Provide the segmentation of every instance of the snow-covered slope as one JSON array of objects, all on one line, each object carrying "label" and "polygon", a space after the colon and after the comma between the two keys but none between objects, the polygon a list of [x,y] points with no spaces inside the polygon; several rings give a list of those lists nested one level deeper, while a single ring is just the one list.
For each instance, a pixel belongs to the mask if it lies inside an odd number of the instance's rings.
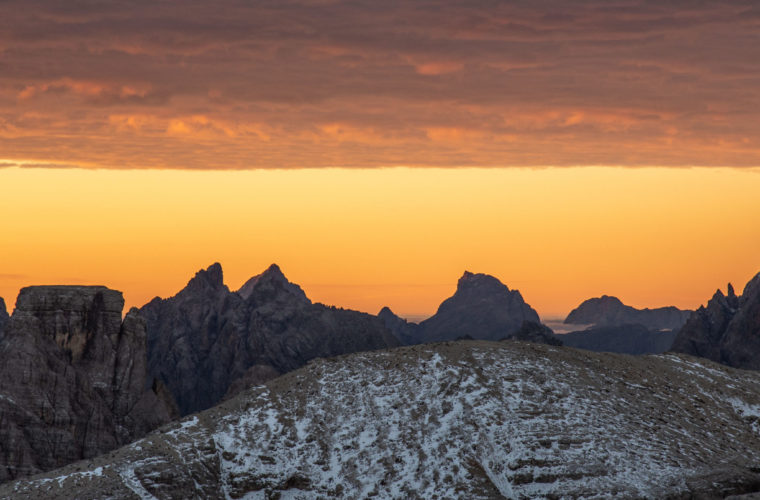
[{"label": "snow-covered slope", "polygon": [[374,498],[689,498],[691,494],[721,497],[733,493],[760,491],[760,375],[678,355],[635,357],[516,342],[454,342],[356,354],[316,362],[259,387],[251,388],[230,401],[155,432],[140,441],[102,457],[27,480],[0,486],[0,497],[29,498]]}]

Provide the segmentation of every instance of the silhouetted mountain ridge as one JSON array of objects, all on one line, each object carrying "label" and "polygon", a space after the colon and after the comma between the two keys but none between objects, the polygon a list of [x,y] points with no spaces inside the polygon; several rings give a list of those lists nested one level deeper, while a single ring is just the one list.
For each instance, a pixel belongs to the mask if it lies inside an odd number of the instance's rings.
[{"label": "silhouetted mountain ridge", "polygon": [[729,282],[725,296],[721,290],[717,290],[706,306],[702,306],[691,315],[674,340],[672,350],[707,358],[717,362],[736,367],[756,370],[760,369],[760,272],[747,283],[740,297],[736,296],[733,287]]},{"label": "silhouetted mountain ridge", "polygon": [[378,318],[368,314],[311,303],[301,289],[287,280],[278,266],[274,265],[246,282],[238,292],[232,292],[224,285],[222,267],[217,263],[199,272],[177,296],[166,299],[155,299],[140,309],[147,321],[148,339],[148,366],[151,374],[166,384],[184,414],[208,408],[247,385],[260,383],[301,366],[313,358],[395,346],[399,343]]},{"label": "silhouetted mountain ridge", "polygon": [[692,311],[681,310],[672,306],[650,309],[639,309],[626,305],[616,297],[604,295],[603,296],[586,300],[571,312],[564,321],[565,324],[574,324],[604,326],[617,326],[635,324],[639,324],[651,329],[672,330],[677,330],[685,323]]}]

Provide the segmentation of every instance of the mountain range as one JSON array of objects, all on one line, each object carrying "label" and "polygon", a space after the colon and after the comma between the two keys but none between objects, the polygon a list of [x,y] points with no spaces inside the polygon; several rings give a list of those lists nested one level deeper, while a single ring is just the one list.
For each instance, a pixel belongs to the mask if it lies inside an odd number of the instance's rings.
[{"label": "mountain range", "polygon": [[217,263],[197,273],[176,296],[166,299],[155,298],[140,309],[139,314],[146,319],[148,338],[148,373],[168,386],[183,415],[211,407],[224,397],[252,384],[258,384],[299,367],[315,357],[328,357],[351,352],[399,346],[399,342],[376,316],[312,303],[298,286],[289,282],[275,264],[261,274],[252,278],[237,292],[230,291],[224,283],[222,267]]},{"label": "mountain range", "polygon": [[[214,264],[196,274],[173,298],[155,298],[140,309],[133,308],[122,318],[124,301],[120,292],[97,286],[39,286],[22,289],[10,318],[0,298],[0,458],[0,482],[27,476],[83,459],[90,461],[179,417],[220,405],[210,412],[231,412],[243,400],[246,408],[256,407],[262,396],[247,400],[251,387],[285,387],[315,366],[338,367],[321,359],[370,350],[378,354],[356,355],[356,359],[390,360],[388,376],[402,383],[389,382],[376,373],[373,388],[388,385],[416,387],[419,373],[430,365],[413,363],[413,354],[447,358],[445,365],[436,364],[439,376],[476,377],[477,385],[458,383],[466,391],[492,393],[492,382],[478,379],[486,368],[464,373],[461,365],[472,356],[455,354],[478,350],[477,360],[492,360],[492,353],[542,353],[530,361],[548,377],[558,377],[546,363],[591,363],[598,371],[570,381],[584,394],[599,386],[588,378],[646,361],[555,348],[563,343],[570,347],[635,354],[667,351],[675,332],[662,330],[686,312],[668,308],[638,311],[609,296],[587,301],[567,316],[597,323],[591,329],[555,336],[516,290],[511,290],[492,275],[464,272],[452,297],[444,300],[435,315],[419,323],[408,322],[384,307],[378,316],[312,303],[298,285],[290,283],[276,264],[232,292],[224,283],[221,265]],[[760,369],[760,274],[737,297],[729,284],[727,295],[718,291],[706,306],[692,313],[675,340],[672,349],[741,368]],[[457,463],[458,471],[467,470],[465,480],[453,473],[450,483],[482,492],[527,491],[518,486],[527,477],[514,473],[513,461],[500,455],[487,461],[507,475],[471,482],[473,463]],[[270,476],[244,479],[273,494],[302,488],[319,496],[333,491],[311,473],[272,481]],[[288,407],[301,416],[314,401],[327,405],[321,394],[340,403],[333,410],[361,413],[335,387],[287,386],[306,407]],[[753,480],[745,464],[716,472],[728,491],[741,491]],[[668,371],[673,363],[687,363],[689,372],[703,378],[717,368],[667,355],[649,367]],[[224,456],[218,465],[203,462],[203,468],[220,467],[207,485],[207,492],[230,492]],[[145,478],[160,475],[156,470],[135,468],[133,483],[123,478],[107,487],[119,492],[121,483],[152,491]],[[328,378],[362,401],[368,401],[349,373],[342,368]],[[651,385],[648,376],[627,373],[628,381],[668,399],[671,390],[692,390]],[[411,419],[430,418],[425,411],[407,415],[403,405],[438,405],[401,396],[390,407]],[[360,479],[335,471],[348,497],[367,491],[355,489]],[[740,417],[752,422],[756,404],[745,398],[734,406]],[[454,408],[467,407],[452,385],[440,396]],[[537,477],[555,477],[540,468],[531,470],[533,491],[549,491]],[[394,466],[384,472],[387,481],[405,483],[398,492],[411,491]],[[696,475],[671,491],[702,491]],[[386,428],[368,445],[368,454],[378,453],[378,437],[394,435]],[[194,438],[186,453],[199,457],[207,453]],[[433,454],[426,458],[419,454],[419,468],[446,458]],[[95,484],[74,473],[59,483]],[[540,460],[523,449],[513,460]],[[470,409],[452,419],[460,425],[473,415]],[[555,347],[524,347],[514,339]],[[297,418],[292,416],[299,442],[304,436]],[[632,317],[647,318],[648,324],[626,324]],[[551,398],[533,401],[537,407],[555,404]],[[320,449],[328,449],[338,443],[318,439]],[[323,459],[332,464],[343,461],[332,452]],[[164,450],[174,445],[151,437]],[[250,442],[252,454],[268,455]],[[427,455],[425,437],[416,445]],[[364,363],[349,356],[339,363]],[[435,446],[464,447],[455,441]],[[427,480],[442,488],[439,476]],[[157,491],[171,491],[178,493],[164,483]],[[755,387],[754,375],[742,380]],[[425,342],[426,346],[391,350]],[[603,432],[593,424],[586,432]],[[513,405],[500,399],[491,405]],[[437,416],[439,424],[451,410]],[[403,377],[396,370],[413,370]],[[484,344],[477,340],[506,340]]]}]

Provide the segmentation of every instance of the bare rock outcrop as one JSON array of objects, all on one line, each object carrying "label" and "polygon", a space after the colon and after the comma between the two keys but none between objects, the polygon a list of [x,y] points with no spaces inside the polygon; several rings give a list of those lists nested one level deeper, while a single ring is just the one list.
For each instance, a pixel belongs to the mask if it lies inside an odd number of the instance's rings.
[{"label": "bare rock outcrop", "polygon": [[36,286],[22,289],[17,300],[16,307],[0,339],[0,481],[24,476],[95,456],[141,437],[154,428],[171,420],[170,412],[151,390],[146,390],[146,341],[145,322],[133,308],[122,321],[123,298],[120,292],[103,287],[77,286]]},{"label": "bare rock outcrop", "polygon": [[728,284],[727,293],[717,290],[706,306],[701,307],[693,313],[678,333],[673,343],[672,350],[706,358],[734,367],[756,370],[760,369],[760,273],[747,283],[741,296],[736,295],[732,285]]},{"label": "bare rock outcrop", "polygon": [[692,311],[679,309],[672,306],[650,309],[639,309],[626,305],[616,297],[604,295],[602,297],[587,299],[570,313],[564,321],[565,324],[573,324],[603,326],[617,326],[639,324],[654,330],[677,330],[686,322]]},{"label": "bare rock outcrop", "polygon": [[466,498],[470,499],[531,498],[711,499],[760,492],[760,428],[760,375],[684,355],[632,356],[576,350],[532,343],[471,341],[423,345],[318,360],[258,387],[248,389],[221,405],[171,425],[111,454],[26,480],[0,486],[0,498],[28,499],[109,498],[115,499],[258,498]]},{"label": "bare rock outcrop", "polygon": [[312,303],[298,285],[288,282],[278,266],[272,265],[263,273],[250,279],[238,292],[231,292],[224,283],[221,265],[216,263],[196,275],[176,296],[166,299],[156,298],[139,310],[147,320],[149,372],[165,384],[177,402],[182,413],[186,414],[208,408],[252,383],[260,383],[297,368],[314,358],[396,346],[398,342],[378,318],[368,314]]}]

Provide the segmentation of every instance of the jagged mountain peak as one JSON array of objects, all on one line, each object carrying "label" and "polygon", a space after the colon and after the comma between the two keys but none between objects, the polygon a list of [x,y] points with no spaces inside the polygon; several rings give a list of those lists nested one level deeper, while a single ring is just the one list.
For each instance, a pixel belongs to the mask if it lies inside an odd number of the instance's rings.
[{"label": "jagged mountain peak", "polygon": [[748,282],[741,297],[735,295],[733,286],[729,284],[727,297],[719,289],[708,302],[697,310],[679,332],[672,347],[674,351],[700,356],[728,365],[746,369],[760,369],[760,361],[757,355],[760,350],[760,273]]},{"label": "jagged mountain peak", "polygon": [[217,262],[215,262],[207,268],[199,270],[195,275],[188,283],[184,290],[221,290],[226,289],[223,279],[223,272],[221,264]]},{"label": "jagged mountain peak", "polygon": [[271,298],[281,292],[286,292],[288,296],[295,298],[300,302],[311,303],[299,285],[290,282],[277,264],[273,263],[262,273],[251,278],[236,292],[246,300],[253,296],[259,298],[265,297]]}]

